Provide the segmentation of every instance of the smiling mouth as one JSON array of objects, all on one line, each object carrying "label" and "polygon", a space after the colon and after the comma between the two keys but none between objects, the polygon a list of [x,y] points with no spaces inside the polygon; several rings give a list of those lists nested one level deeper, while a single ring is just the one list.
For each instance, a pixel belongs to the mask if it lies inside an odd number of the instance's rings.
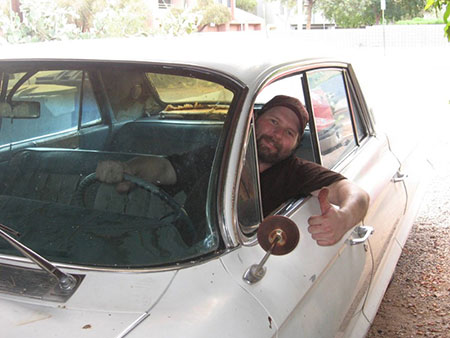
[{"label": "smiling mouth", "polygon": [[266,136],[262,136],[264,137],[261,137],[260,142],[263,142],[263,146],[264,146],[267,148],[269,148],[275,151],[280,151],[278,144],[271,138]]}]

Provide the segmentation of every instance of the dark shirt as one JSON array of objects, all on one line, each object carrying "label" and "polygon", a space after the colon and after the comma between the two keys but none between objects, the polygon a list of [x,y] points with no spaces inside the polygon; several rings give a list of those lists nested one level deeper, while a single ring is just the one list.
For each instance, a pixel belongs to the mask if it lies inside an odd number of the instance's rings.
[{"label": "dark shirt", "polygon": [[338,181],[346,178],[338,173],[334,172],[315,163],[293,156],[290,157],[277,163],[260,174],[261,192],[264,215],[265,217],[287,200],[294,197],[305,197],[314,191]]},{"label": "dark shirt", "polygon": [[[260,174],[261,191],[264,217],[269,214],[287,200],[294,197],[304,197],[316,190],[345,178],[341,174],[334,172],[315,163],[292,156],[269,168]],[[200,150],[179,155],[173,155],[168,158],[174,167],[176,172],[178,182],[185,187],[192,187],[200,181],[204,181],[201,193],[198,189],[195,189],[195,199],[204,200],[201,196],[206,194],[207,178],[209,175],[214,155],[214,148],[201,148]]]}]

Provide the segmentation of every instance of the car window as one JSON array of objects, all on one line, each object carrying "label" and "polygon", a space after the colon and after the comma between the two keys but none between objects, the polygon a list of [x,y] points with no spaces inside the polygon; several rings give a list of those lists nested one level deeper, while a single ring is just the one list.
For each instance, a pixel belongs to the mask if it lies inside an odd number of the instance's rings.
[{"label": "car window", "polygon": [[[216,218],[211,210],[215,207],[222,154],[225,148],[221,142],[232,99],[239,89],[237,85],[218,83],[216,78],[210,81],[196,77],[194,73],[180,70],[178,78],[191,79],[190,86],[181,86],[170,95],[159,96],[148,70],[129,70],[109,65],[97,65],[92,75],[86,73],[49,71],[10,73],[9,91],[15,91],[12,102],[38,102],[41,107],[40,116],[31,118],[37,105],[23,105],[32,112],[4,105],[2,114],[27,113],[30,118],[26,120],[3,118],[4,125],[12,124],[18,130],[18,121],[22,123],[21,137],[30,137],[30,125],[44,117],[48,123],[40,126],[38,135],[76,127],[78,122],[79,100],[83,98],[82,121],[91,127],[79,135],[81,148],[72,149],[60,142],[57,147],[13,147],[0,154],[0,222],[19,232],[21,242],[51,261],[84,266],[97,266],[121,269],[175,266],[211,254],[218,254],[221,241]],[[169,160],[176,173],[176,183],[165,185],[155,182],[157,187],[142,179],[134,181],[133,187],[128,193],[118,194],[115,184],[100,183],[96,179],[96,168],[101,161],[113,161],[126,162],[137,158],[144,160]],[[203,101],[199,105],[197,94],[202,92],[207,87],[226,94],[227,99],[214,106],[215,102]],[[95,120],[98,106],[113,109],[112,126],[104,124],[92,125]],[[0,254],[21,255],[4,241],[0,241]],[[158,69],[158,80],[163,77],[162,69]],[[8,95],[4,95],[4,104],[8,102]],[[206,109],[203,104],[212,105]],[[80,92],[81,82],[84,90]]]},{"label": "car window", "polygon": [[102,79],[113,110],[115,119],[120,121],[127,120],[134,120],[144,117],[166,118],[201,119],[203,115],[220,120],[225,119],[228,109],[234,94],[223,86],[213,82],[188,76],[166,74],[133,70],[115,71],[106,70],[101,72]]},{"label": "car window", "polygon": [[258,185],[259,179],[256,154],[256,142],[253,129],[252,128],[251,134],[247,148],[246,154],[239,187],[238,199],[238,203],[237,207],[239,224],[243,233],[249,236],[255,233],[259,224],[262,220],[262,212],[260,200],[259,187]]},{"label": "car window", "polygon": [[[246,155],[240,181],[237,208],[240,228],[244,236],[251,237],[255,232],[263,217],[259,184],[259,174],[257,164],[257,156],[256,141],[254,131],[252,126],[249,142],[246,151]],[[255,99],[254,110],[254,118],[258,118],[259,111],[263,105],[277,95],[286,95],[298,98],[304,104],[303,74],[294,74],[271,83],[263,88],[258,94]],[[314,158],[309,128],[306,128],[301,140],[300,145],[295,151],[295,155],[302,158],[310,160]]]},{"label": "car window", "polygon": [[[176,75],[151,73],[147,73],[147,75],[157,92],[162,101],[176,103],[174,102],[212,103],[221,104],[219,103],[229,104],[233,97],[232,93],[222,86],[212,82],[195,78]],[[183,92],[183,96],[179,95]]]},{"label": "car window", "polygon": [[348,82],[349,86],[352,105],[353,110],[354,114],[356,130],[356,134],[358,142],[360,142],[365,138],[367,137],[368,133],[368,131],[365,123],[362,117],[363,112],[362,111],[361,106],[358,100],[352,83]]},{"label": "car window", "polygon": [[[303,74],[294,74],[271,83],[263,88],[258,94],[255,100],[255,109],[256,117],[261,106],[277,95],[285,95],[297,98],[305,105],[303,82]],[[310,132],[309,123],[307,125],[301,139],[300,145],[296,150],[295,155],[306,160],[315,161],[312,140]]]},{"label": "car window", "polygon": [[303,89],[302,80],[303,74],[296,74],[291,76],[283,78],[271,83],[263,88],[258,94],[255,103],[258,104],[263,104],[267,102],[272,98],[277,95],[285,95],[294,97],[298,98],[301,102],[305,102],[303,94]]},{"label": "car window", "polygon": [[341,160],[347,154],[355,148],[356,144],[354,135],[352,119],[343,71],[334,69],[312,71],[307,73],[311,103],[315,124],[316,131],[318,136],[320,152],[322,160],[322,164],[326,167],[331,168]]},{"label": "car window", "polygon": [[[2,78],[2,107],[10,106],[14,107],[19,102],[35,103],[39,105],[39,113],[36,117],[8,116],[2,115],[0,134],[0,144],[3,145],[44,136],[77,128],[80,111],[82,115],[82,126],[100,121],[100,113],[93,92],[91,84],[88,77],[83,75],[83,71],[67,70],[33,70],[24,72],[17,71],[11,72],[4,72]],[[82,109],[79,108],[82,101]]]}]

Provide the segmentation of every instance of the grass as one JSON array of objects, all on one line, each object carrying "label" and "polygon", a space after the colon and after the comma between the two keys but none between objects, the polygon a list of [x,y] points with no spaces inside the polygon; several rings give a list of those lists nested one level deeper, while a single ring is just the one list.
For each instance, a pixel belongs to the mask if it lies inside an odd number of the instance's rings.
[{"label": "grass", "polygon": [[409,25],[428,24],[444,24],[443,19],[441,18],[412,18],[414,19],[406,20],[400,20],[396,22],[396,24],[403,25]]}]

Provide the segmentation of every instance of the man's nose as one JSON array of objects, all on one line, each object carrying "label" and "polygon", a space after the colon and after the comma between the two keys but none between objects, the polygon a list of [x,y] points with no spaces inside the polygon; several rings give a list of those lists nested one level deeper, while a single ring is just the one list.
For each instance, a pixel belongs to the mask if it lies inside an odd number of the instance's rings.
[{"label": "man's nose", "polygon": [[277,140],[280,140],[282,138],[283,132],[282,128],[277,127],[273,129],[272,133],[272,137]]}]

